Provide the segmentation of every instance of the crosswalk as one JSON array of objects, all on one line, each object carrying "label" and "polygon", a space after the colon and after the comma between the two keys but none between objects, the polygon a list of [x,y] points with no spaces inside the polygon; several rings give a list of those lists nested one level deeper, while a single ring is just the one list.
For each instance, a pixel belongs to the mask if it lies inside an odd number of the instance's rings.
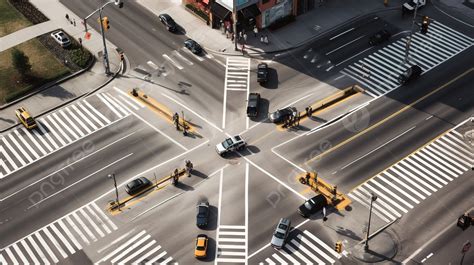
[{"label": "crosswalk", "polygon": [[86,246],[111,233],[118,228],[95,203],[90,203],[47,225],[6,247],[0,254],[0,264],[4,265],[11,264],[55,264],[81,250]]},{"label": "crosswalk", "polygon": [[263,261],[259,262],[260,265],[267,264],[271,265],[278,264],[334,264],[336,260],[341,258],[341,255],[334,250],[320,239],[310,232],[306,230],[304,230],[288,241],[280,251],[277,251]]},{"label": "crosswalk", "polygon": [[440,189],[447,185],[469,169],[474,164],[474,160],[472,156],[474,147],[470,146],[464,139],[464,136],[454,128],[439,138],[420,149],[377,175],[348,194],[349,197],[367,207],[369,207],[371,193],[374,193],[378,198],[373,204],[373,212],[383,220],[389,222],[401,217],[418,204]]},{"label": "crosswalk", "polygon": [[249,86],[250,70],[250,59],[248,58],[232,57],[228,57],[226,61],[225,87],[226,91],[248,91]]},{"label": "crosswalk", "polygon": [[439,22],[434,21],[429,25],[429,30],[427,34],[422,34],[418,32],[414,33],[411,43],[409,63],[405,63],[405,48],[408,37],[403,38],[350,65],[342,70],[341,73],[353,79],[361,84],[366,89],[366,93],[374,98],[385,94],[399,87],[397,79],[399,75],[412,65],[416,64],[421,67],[424,73],[432,69],[470,47],[474,44],[474,39],[446,26]]},{"label": "crosswalk", "polygon": [[94,264],[166,264],[173,262],[173,258],[171,256],[167,256],[168,253],[162,249],[161,245],[157,244],[156,240],[152,238],[150,234],[147,234],[146,230],[144,230],[127,239],[118,240],[122,242],[111,242],[113,243],[109,248],[113,249],[108,253],[103,253],[103,258]]},{"label": "crosswalk", "polygon": [[246,230],[245,226],[231,225],[220,225],[218,230],[217,237],[217,255],[216,262],[221,262],[225,263],[229,262],[234,263],[246,263],[247,250],[246,237]]},{"label": "crosswalk", "polygon": [[174,70],[179,70],[181,71],[186,69],[186,67],[192,67],[198,62],[212,61],[217,63],[223,67],[227,66],[220,60],[213,55],[205,52],[202,56],[194,54],[188,49],[184,47],[180,48],[182,49],[174,50],[169,53],[162,54],[163,61],[161,62],[151,61],[153,60],[147,61],[145,65],[141,65],[134,69],[136,73],[140,74],[144,74],[146,76],[150,76],[155,73],[161,76],[167,76],[171,74]]},{"label": "crosswalk", "polygon": [[22,126],[17,128],[5,135],[0,136],[0,179],[1,179],[15,172],[64,147],[72,144],[128,116],[132,111],[136,111],[145,106],[132,99],[124,92],[116,88],[119,93],[113,94],[108,92],[94,95],[67,106],[47,115],[37,119],[38,127],[30,131]]}]

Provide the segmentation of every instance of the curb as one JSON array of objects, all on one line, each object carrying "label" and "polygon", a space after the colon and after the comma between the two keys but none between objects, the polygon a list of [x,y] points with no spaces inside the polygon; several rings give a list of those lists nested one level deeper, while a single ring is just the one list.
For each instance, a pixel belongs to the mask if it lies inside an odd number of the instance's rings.
[{"label": "curb", "polygon": [[[33,117],[37,118],[35,117],[40,117],[50,112],[58,109],[74,101],[87,96],[97,91],[107,85],[119,75],[123,68],[123,62],[121,62],[120,65],[112,76],[102,84],[92,90],[60,104],[50,109],[44,111]],[[17,123],[0,131],[0,133],[3,133],[21,124],[17,122]],[[92,61],[96,61],[95,57],[94,55],[94,60]],[[73,75],[69,76],[70,77]]]}]

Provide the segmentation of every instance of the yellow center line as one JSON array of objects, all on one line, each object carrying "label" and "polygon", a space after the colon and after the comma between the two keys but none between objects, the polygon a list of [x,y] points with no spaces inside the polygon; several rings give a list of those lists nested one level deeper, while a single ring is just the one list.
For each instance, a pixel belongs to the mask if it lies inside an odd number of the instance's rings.
[{"label": "yellow center line", "polygon": [[427,98],[445,88],[451,84],[455,82],[469,73],[474,70],[474,68],[471,68],[453,79],[434,90],[422,97],[410,104],[380,121],[370,127],[347,139],[331,148],[317,156],[314,157],[303,163],[307,164],[328,154],[334,151],[340,147],[367,133],[400,114],[407,110],[421,101]]}]

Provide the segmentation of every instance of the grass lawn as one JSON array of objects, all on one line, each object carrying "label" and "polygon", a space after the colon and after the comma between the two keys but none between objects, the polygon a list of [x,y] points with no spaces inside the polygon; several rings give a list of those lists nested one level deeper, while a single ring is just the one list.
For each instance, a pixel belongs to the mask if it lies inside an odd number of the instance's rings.
[{"label": "grass lawn", "polygon": [[12,100],[12,97],[19,97],[28,93],[29,90],[34,89],[45,83],[70,73],[70,70],[57,60],[55,56],[48,51],[37,39],[32,39],[16,46],[14,46],[25,53],[29,58],[30,64],[32,65],[31,78],[27,81],[22,80],[20,76],[13,67],[11,59],[11,54],[13,47],[0,53],[0,105],[4,104]]},{"label": "grass lawn", "polygon": [[0,37],[4,36],[21,29],[32,25],[22,14],[9,4],[7,0],[0,0]]}]

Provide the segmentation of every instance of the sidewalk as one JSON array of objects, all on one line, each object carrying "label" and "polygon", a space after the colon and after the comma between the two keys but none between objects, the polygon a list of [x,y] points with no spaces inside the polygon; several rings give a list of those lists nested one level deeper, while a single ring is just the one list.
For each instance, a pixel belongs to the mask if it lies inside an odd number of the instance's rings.
[{"label": "sidewalk", "polygon": [[[106,77],[104,67],[100,57],[91,68],[83,73],[64,82],[52,86],[42,91],[10,105],[0,111],[0,133],[19,123],[13,111],[21,106],[25,106],[34,116],[38,116],[91,91],[105,83],[112,77]],[[28,27],[0,38],[0,51],[4,50],[48,32],[61,28],[73,38],[83,38],[83,45],[97,57],[98,52],[102,50],[102,40],[99,33],[88,27],[92,34],[90,40],[85,40],[84,35],[84,28],[81,23],[81,19],[76,16],[57,0],[30,0],[42,13],[50,19],[49,21]],[[120,59],[115,51],[115,46],[107,41],[111,71],[116,72],[120,67]],[[68,22],[64,16],[67,12],[71,20],[76,19],[76,26]]]},{"label": "sidewalk", "polygon": [[[395,8],[399,8],[404,1],[398,0],[391,0],[387,8],[383,5],[383,1],[363,0],[356,1],[326,0],[322,6],[317,6],[311,11],[303,15],[296,17],[296,21],[274,31],[264,30],[255,38],[253,32],[247,32],[248,38],[246,46],[247,51],[251,54],[256,54],[283,51],[303,44],[309,41],[325,32],[354,18],[378,11],[389,10]],[[173,0],[165,1],[143,0],[136,1],[141,4],[157,15],[160,13],[167,13],[173,17],[186,31],[186,35],[198,42],[210,51],[224,53],[231,55],[238,55],[242,53],[238,51],[234,51],[234,44],[226,36],[223,32],[209,27],[201,20],[188,11],[182,6],[180,1]],[[261,44],[260,39],[261,34],[269,36],[269,45]]]}]

